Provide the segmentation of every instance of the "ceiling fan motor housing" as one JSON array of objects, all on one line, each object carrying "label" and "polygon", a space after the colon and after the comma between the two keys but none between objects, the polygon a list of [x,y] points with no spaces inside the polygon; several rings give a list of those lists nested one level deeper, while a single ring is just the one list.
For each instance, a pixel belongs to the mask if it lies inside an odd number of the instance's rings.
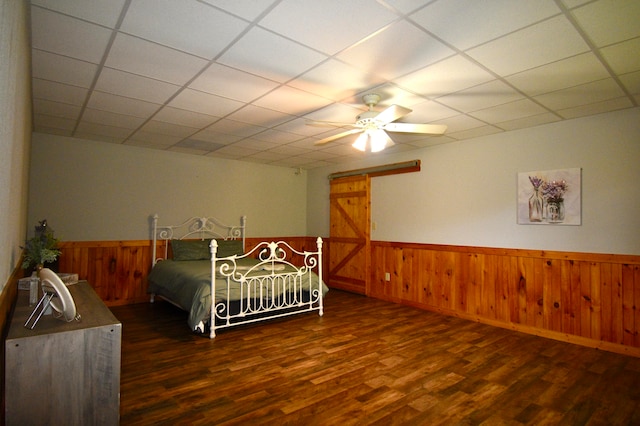
[{"label": "ceiling fan motor housing", "polygon": [[374,120],[373,119],[379,114],[379,112],[369,110],[371,111],[366,111],[361,113],[356,116],[356,123],[359,125],[364,125]]}]

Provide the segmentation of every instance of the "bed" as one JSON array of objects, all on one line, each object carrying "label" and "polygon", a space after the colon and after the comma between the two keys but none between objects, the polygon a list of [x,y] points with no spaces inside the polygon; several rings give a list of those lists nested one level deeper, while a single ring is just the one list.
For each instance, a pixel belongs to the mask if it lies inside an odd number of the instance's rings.
[{"label": "bed", "polygon": [[152,217],[152,268],[148,276],[148,288],[152,303],[159,297],[188,312],[188,325],[192,331],[214,338],[219,329],[317,310],[319,316],[323,316],[323,299],[328,290],[322,279],[322,240],[319,236],[316,241],[317,251],[300,251],[283,241],[263,241],[245,253],[246,237],[246,217],[242,217],[239,225],[227,225],[212,217],[193,217],[178,225],[158,225],[158,214]]}]

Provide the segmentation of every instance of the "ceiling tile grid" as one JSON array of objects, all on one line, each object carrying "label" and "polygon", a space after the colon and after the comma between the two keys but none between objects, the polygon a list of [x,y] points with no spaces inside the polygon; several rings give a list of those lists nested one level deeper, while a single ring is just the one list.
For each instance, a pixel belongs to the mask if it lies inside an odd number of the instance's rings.
[{"label": "ceiling tile grid", "polygon": [[[254,0],[250,1],[180,0],[31,0],[34,131],[104,142],[298,168],[310,169],[375,155],[379,156],[636,106],[640,99],[640,3],[636,0],[349,0]],[[396,144],[379,153],[363,153],[351,147],[357,133],[317,146],[318,140],[353,129],[357,115],[368,109],[361,96],[376,92],[382,99],[373,109],[378,112],[393,104],[413,110],[398,122],[448,125],[445,135],[389,133]]]}]

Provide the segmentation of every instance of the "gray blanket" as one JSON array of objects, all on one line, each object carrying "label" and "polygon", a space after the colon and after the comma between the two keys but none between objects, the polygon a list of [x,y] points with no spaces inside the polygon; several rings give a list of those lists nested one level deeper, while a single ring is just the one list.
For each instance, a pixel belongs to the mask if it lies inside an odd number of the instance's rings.
[{"label": "gray blanket", "polygon": [[[207,260],[181,261],[164,260],[156,263],[148,277],[148,292],[156,294],[168,299],[189,313],[188,322],[191,329],[195,331],[209,320],[211,303],[211,262]],[[282,270],[274,271],[264,270],[270,265],[256,266],[259,262],[254,259],[241,259],[237,265],[238,269],[237,273],[245,274],[249,277],[276,274],[288,274],[297,273],[295,268],[287,266]],[[234,301],[239,300],[241,296],[240,284],[236,281],[230,280],[228,287],[227,280],[218,273],[216,280],[216,291],[215,298],[216,304],[227,300]],[[319,286],[319,279],[315,273],[311,273],[311,285],[313,290],[317,290]],[[306,274],[303,282],[305,291],[309,289]],[[322,282],[322,290],[323,296],[327,293],[328,287]],[[277,292],[267,297],[279,296]],[[216,269],[220,271],[220,263]]]}]

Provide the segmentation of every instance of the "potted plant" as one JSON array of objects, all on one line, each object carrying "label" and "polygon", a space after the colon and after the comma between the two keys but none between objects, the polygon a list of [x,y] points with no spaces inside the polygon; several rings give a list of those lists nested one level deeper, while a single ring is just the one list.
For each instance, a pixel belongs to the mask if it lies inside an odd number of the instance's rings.
[{"label": "potted plant", "polygon": [[46,263],[52,263],[56,261],[61,252],[57,247],[59,242],[54,236],[53,230],[48,227],[46,219],[38,223],[39,225],[35,227],[35,236],[25,241],[25,246],[23,247],[24,253],[22,268],[26,270],[36,270],[41,269]]}]

